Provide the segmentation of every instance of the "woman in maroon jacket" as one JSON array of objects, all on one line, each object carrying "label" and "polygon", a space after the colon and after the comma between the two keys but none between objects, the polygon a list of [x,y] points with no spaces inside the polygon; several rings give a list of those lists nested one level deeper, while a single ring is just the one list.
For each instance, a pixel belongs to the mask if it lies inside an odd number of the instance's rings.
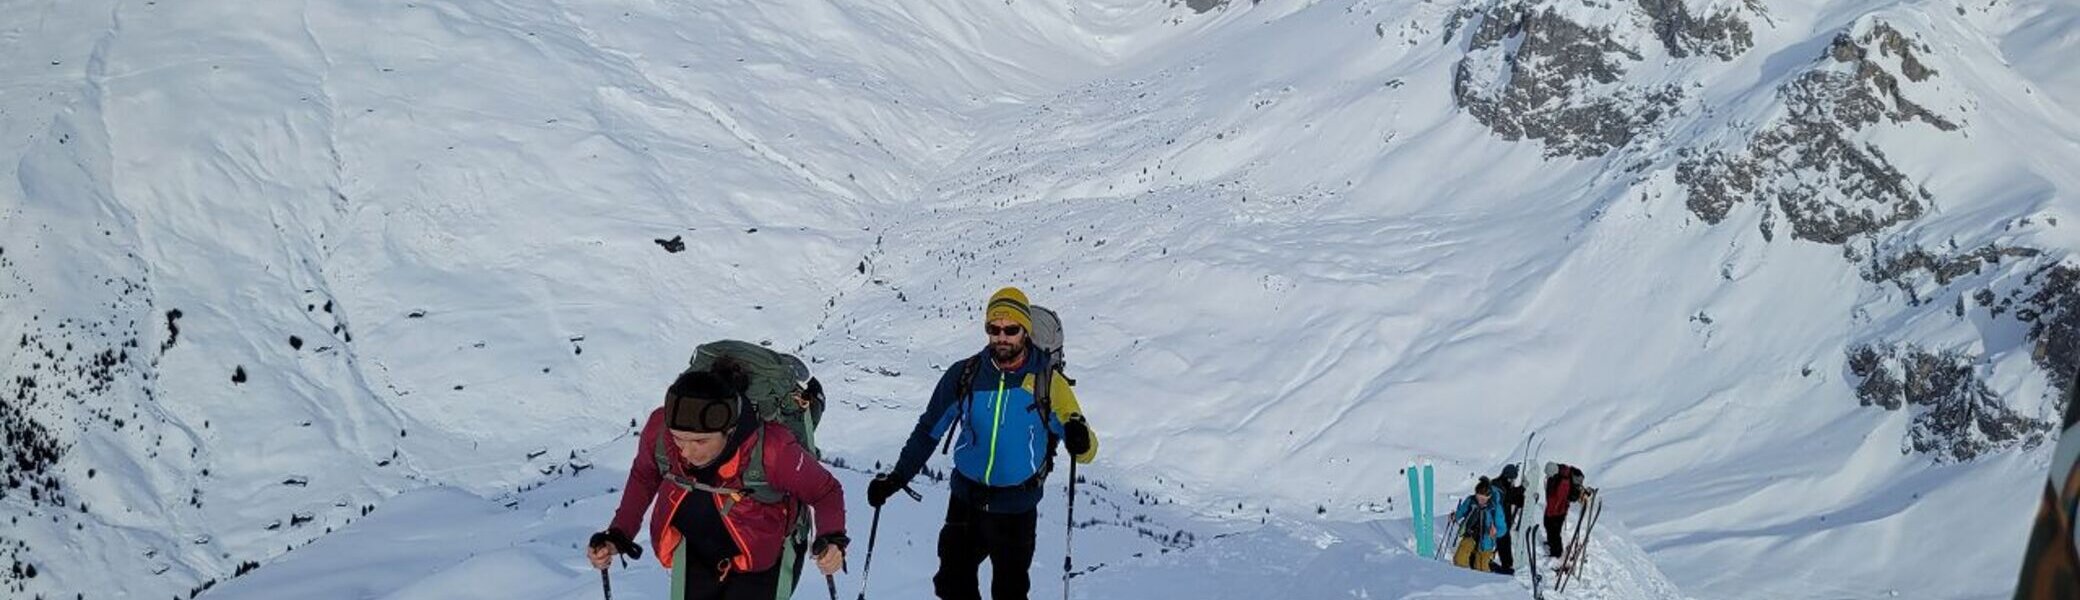
[{"label": "woman in maroon jacket", "polygon": [[[608,529],[593,536],[587,555],[594,567],[605,570],[616,552],[640,555],[628,533],[643,525],[643,510],[650,509],[650,538],[657,558],[672,574],[673,600],[770,600],[781,597],[782,577],[790,577],[796,565],[779,565],[791,526],[803,510],[813,510],[815,563],[826,576],[841,569],[848,540],[844,533],[844,505],[841,484],[780,425],[761,421],[729,379],[706,371],[683,374],[668,390],[665,405],[653,411],[639,435],[639,444],[619,506]],[[746,482],[759,476],[752,462],[763,465],[764,485]]]}]

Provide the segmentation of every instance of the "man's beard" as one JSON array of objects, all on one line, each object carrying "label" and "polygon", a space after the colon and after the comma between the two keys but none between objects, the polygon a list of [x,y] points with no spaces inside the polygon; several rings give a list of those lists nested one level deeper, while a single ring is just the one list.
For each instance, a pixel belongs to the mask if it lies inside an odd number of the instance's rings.
[{"label": "man's beard", "polygon": [[1023,344],[1001,343],[992,343],[990,346],[993,358],[998,362],[1005,363],[1011,362],[1019,358],[1023,351]]}]

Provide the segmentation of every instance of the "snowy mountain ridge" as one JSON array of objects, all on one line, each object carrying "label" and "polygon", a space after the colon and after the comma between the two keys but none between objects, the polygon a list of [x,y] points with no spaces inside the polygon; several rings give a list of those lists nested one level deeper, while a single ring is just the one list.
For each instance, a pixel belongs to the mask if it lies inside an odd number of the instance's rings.
[{"label": "snowy mountain ridge", "polygon": [[[2049,426],[2080,350],[2071,209],[2080,178],[2080,84],[2061,59],[2080,49],[2080,6],[2068,1],[1940,2],[1526,1],[831,3],[454,2],[220,4],[92,0],[15,6],[1,33],[0,117],[0,307],[7,457],[0,548],[39,573],[4,576],[10,596],[146,596],[231,581],[210,595],[281,597],[293,574],[356,563],[346,576],[389,583],[318,596],[455,597],[486,575],[553,597],[591,597],[572,543],[605,519],[629,428],[696,342],[726,336],[768,341],[812,360],[842,408],[823,444],[852,466],[891,460],[940,370],[979,344],[973,320],[990,289],[1016,283],[1069,318],[1072,362],[1107,452],[1087,474],[1114,487],[1111,503],[1158,498],[1173,530],[1206,533],[1173,557],[1126,525],[1093,527],[1123,550],[1076,592],[1090,598],[1157,594],[1165,573],[1238,572],[1199,581],[1209,591],[1250,589],[1250,577],[1320,581],[1319,595],[1521,596],[1520,583],[1408,562],[1404,464],[1419,454],[1439,461],[1449,494],[1494,471],[1533,430],[1610,494],[1616,564],[1584,597],[1994,597],[2010,586]],[[928,551],[877,564],[876,589],[921,591]],[[366,545],[410,538],[427,544],[399,555],[460,568],[400,577]],[[1259,545],[1308,556],[1316,571],[1263,571]],[[930,535],[929,506],[905,508],[906,535]],[[1373,570],[1381,579],[1315,577],[1331,570]]]}]

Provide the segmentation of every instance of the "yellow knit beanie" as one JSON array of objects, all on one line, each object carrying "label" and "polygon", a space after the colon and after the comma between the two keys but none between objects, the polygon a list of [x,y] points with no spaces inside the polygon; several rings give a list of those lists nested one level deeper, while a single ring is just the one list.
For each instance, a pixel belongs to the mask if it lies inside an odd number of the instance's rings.
[{"label": "yellow knit beanie", "polygon": [[985,309],[985,324],[997,320],[1011,320],[1029,331],[1032,325],[1029,313],[1029,303],[1025,294],[1019,288],[1006,286],[992,295]]}]

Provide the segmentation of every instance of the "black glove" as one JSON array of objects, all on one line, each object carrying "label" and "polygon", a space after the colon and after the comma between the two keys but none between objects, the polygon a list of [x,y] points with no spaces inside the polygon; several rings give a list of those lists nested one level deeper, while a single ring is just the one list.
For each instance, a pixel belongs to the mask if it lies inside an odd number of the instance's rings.
[{"label": "black glove", "polygon": [[621,554],[640,561],[644,550],[624,533],[616,529],[609,529],[593,534],[587,546],[594,548],[605,546],[612,546],[618,554]]},{"label": "black glove", "polygon": [[899,482],[893,479],[887,474],[881,474],[872,479],[867,488],[867,499],[870,506],[878,508],[884,505],[886,500],[905,487],[905,482]]},{"label": "black glove", "polygon": [[1079,415],[1064,424],[1064,433],[1063,440],[1065,447],[1072,456],[1084,454],[1090,450],[1090,431],[1084,420]]},{"label": "black glove", "polygon": [[812,542],[811,551],[811,556],[821,556],[828,547],[835,546],[842,552],[849,548],[850,539],[843,531],[819,536]]}]

